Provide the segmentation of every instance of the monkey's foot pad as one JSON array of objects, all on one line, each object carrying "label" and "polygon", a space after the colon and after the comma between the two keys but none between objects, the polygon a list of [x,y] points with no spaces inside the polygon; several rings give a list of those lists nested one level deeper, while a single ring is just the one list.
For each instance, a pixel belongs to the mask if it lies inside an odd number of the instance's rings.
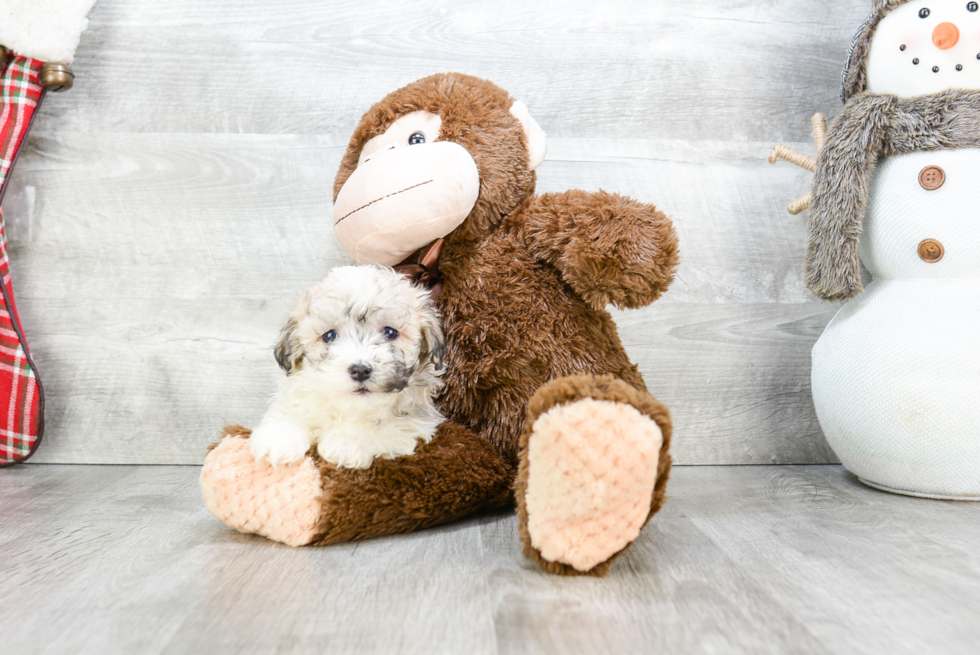
[{"label": "monkey's foot pad", "polygon": [[524,500],[530,544],[544,560],[567,565],[582,573],[588,572],[607,561],[635,540],[650,514],[663,436],[658,424],[629,404],[585,398],[572,403],[554,406],[535,420],[527,445],[527,482]]},{"label": "monkey's foot pad", "polygon": [[291,546],[300,546],[310,543],[315,536],[322,505],[321,476],[311,457],[275,468],[265,461],[256,462],[250,452],[248,440],[237,436],[227,436],[208,454],[201,473],[200,482],[205,503],[209,511],[222,522],[240,532],[260,535]]}]

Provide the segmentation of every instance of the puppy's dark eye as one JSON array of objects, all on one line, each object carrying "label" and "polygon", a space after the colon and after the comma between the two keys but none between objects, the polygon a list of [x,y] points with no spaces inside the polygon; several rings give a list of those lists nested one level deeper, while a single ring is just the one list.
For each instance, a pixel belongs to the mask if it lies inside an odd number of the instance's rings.
[{"label": "puppy's dark eye", "polygon": [[322,339],[324,342],[329,343],[333,341],[337,338],[338,334],[335,330],[330,330],[324,334],[323,333]]},{"label": "puppy's dark eye", "polygon": [[923,8],[918,13],[919,17],[924,19],[928,17],[931,13],[929,9],[927,8]]},{"label": "puppy's dark eye", "polygon": [[399,333],[396,329],[389,327],[385,327],[382,331],[383,335],[387,340],[392,341],[398,338]]},{"label": "puppy's dark eye", "polygon": [[967,5],[967,10],[970,12],[977,12],[979,7],[977,2],[969,2]]},{"label": "puppy's dark eye", "polygon": [[409,145],[425,144],[425,135],[420,132],[415,132],[410,136],[408,141]]}]

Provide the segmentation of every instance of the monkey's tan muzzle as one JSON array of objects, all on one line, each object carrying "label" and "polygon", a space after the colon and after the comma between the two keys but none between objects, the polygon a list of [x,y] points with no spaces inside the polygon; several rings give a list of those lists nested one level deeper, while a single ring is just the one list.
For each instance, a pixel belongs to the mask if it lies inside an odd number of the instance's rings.
[{"label": "monkey's tan muzzle", "polygon": [[476,163],[464,147],[452,142],[435,142],[426,144],[394,148],[376,153],[360,164],[341,189],[334,205],[334,230],[338,242],[353,259],[362,264],[395,265],[420,248],[450,233],[466,219],[478,199],[480,182]]}]

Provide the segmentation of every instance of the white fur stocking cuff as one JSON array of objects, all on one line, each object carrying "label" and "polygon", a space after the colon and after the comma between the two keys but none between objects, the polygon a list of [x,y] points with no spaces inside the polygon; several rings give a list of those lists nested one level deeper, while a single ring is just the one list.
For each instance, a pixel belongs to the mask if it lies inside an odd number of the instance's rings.
[{"label": "white fur stocking cuff", "polygon": [[72,62],[81,35],[88,26],[86,16],[96,0],[0,0],[0,44],[17,54],[46,62],[67,64]]}]

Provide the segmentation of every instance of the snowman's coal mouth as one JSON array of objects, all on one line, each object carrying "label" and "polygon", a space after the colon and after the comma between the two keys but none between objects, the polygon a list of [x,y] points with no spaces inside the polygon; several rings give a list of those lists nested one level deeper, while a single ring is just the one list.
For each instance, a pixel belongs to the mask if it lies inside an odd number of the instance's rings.
[{"label": "snowman's coal mouth", "polygon": [[[931,69],[933,73],[938,73],[943,69],[938,65],[934,65]],[[963,64],[957,63],[954,68],[958,72],[962,72],[964,68]],[[911,61],[914,66],[919,66],[920,62],[919,58],[915,58]],[[976,57],[980,60],[980,54]]]},{"label": "snowman's coal mouth", "polygon": [[[957,72],[961,72],[965,69],[962,63],[957,63],[954,67]],[[932,73],[938,73],[943,69],[938,65],[932,65]],[[917,57],[912,59],[912,64],[917,67],[921,62],[919,58]],[[904,52],[907,47],[904,43],[900,47],[900,51]],[[980,61],[980,52],[977,55],[977,60]]]}]

